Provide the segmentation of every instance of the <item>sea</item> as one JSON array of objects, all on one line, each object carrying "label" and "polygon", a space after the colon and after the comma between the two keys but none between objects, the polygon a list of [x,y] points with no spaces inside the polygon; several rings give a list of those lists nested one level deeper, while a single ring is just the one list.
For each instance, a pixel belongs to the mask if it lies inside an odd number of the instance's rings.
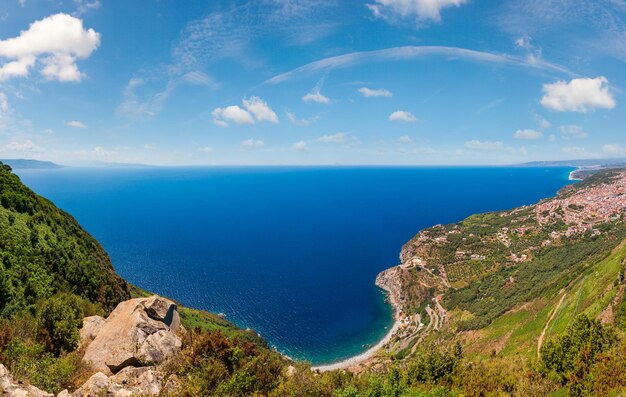
[{"label": "sea", "polygon": [[69,168],[47,170],[16,170],[20,177],[31,188],[74,216],[107,250],[118,273],[130,282],[142,288],[174,299],[184,305],[223,314],[236,325],[255,330],[279,351],[293,358],[307,360],[316,365],[334,362],[359,354],[382,338],[392,324],[392,312],[383,292],[374,285],[378,272],[398,264],[401,247],[422,228],[459,221],[472,214],[531,204],[553,195],[567,183],[571,168],[479,167],[170,167]]}]

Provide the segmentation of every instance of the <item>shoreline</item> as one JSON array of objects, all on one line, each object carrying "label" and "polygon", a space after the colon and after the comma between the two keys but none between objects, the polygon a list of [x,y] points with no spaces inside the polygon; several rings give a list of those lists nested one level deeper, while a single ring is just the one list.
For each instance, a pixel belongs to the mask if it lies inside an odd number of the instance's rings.
[{"label": "shoreline", "polygon": [[586,168],[579,166],[574,170],[572,170],[569,174],[568,180],[571,181],[581,181],[582,179],[576,177],[575,174],[580,171]]},{"label": "shoreline", "polygon": [[[384,346],[388,344],[401,326],[402,322],[400,316],[400,309],[391,290],[383,286],[376,284],[386,292],[388,302],[391,306],[393,311],[393,323],[390,329],[380,341],[365,351],[359,354],[333,363],[310,367],[312,371],[324,372],[343,369],[349,369],[365,362],[374,357]],[[380,273],[382,274],[389,269],[388,269]]]}]

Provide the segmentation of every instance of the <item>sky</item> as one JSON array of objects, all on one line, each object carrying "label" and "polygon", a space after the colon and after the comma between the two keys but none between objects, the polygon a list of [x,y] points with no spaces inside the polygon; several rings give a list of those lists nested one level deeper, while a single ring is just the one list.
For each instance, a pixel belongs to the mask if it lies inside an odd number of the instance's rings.
[{"label": "sky", "polygon": [[626,113],[622,110],[626,80],[626,0],[286,0],[224,1],[160,0],[0,0],[0,158],[31,158],[67,164],[114,162],[162,165],[469,165],[514,164],[528,161],[626,157]]}]

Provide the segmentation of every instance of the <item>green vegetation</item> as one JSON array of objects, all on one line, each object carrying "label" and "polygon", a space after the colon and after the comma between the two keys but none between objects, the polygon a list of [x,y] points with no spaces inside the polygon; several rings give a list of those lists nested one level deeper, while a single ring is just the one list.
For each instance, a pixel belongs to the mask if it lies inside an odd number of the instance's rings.
[{"label": "green vegetation", "polygon": [[446,297],[446,304],[451,310],[456,309],[471,312],[475,317],[458,324],[459,330],[484,328],[497,318],[518,305],[532,300],[537,297],[548,295],[566,286],[586,269],[590,265],[603,259],[626,237],[626,229],[621,225],[615,225],[611,231],[596,239],[579,239],[562,246],[544,248],[536,252],[533,260],[511,267],[502,266],[495,272],[458,290],[451,290]]},{"label": "green vegetation", "polygon": [[614,329],[602,326],[599,321],[590,319],[585,315],[579,315],[563,334],[550,339],[543,345],[541,351],[543,362],[546,370],[554,374],[564,384],[568,382],[576,382],[586,375],[599,354],[608,350],[616,343],[616,334]]},{"label": "green vegetation", "polygon": [[49,297],[58,292],[70,292],[100,304],[108,310],[129,297],[127,285],[114,271],[108,256],[98,242],[84,230],[79,225],[70,215],[58,209],[49,201],[37,195],[21,183],[18,177],[13,174],[8,166],[0,164],[0,317],[7,317],[25,310],[33,310],[38,301]]}]

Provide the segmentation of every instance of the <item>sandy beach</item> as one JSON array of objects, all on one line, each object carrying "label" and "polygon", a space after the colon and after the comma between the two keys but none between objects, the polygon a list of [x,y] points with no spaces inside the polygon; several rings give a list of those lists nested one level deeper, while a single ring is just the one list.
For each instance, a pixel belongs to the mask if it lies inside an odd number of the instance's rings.
[{"label": "sandy beach", "polygon": [[348,369],[364,362],[375,356],[377,352],[390,342],[395,333],[400,327],[402,323],[400,316],[400,306],[393,291],[387,286],[383,284],[379,284],[377,280],[377,285],[387,292],[387,298],[393,309],[394,315],[394,322],[391,328],[381,340],[369,349],[362,353],[344,360],[329,364],[312,367],[312,370],[321,372],[342,369]]},{"label": "sandy beach", "polygon": [[361,363],[371,358],[382,348],[388,343],[399,328],[402,323],[396,318],[392,327],[383,339],[366,351],[358,355],[345,360],[330,364],[312,367],[312,370],[322,372],[349,368]]}]

